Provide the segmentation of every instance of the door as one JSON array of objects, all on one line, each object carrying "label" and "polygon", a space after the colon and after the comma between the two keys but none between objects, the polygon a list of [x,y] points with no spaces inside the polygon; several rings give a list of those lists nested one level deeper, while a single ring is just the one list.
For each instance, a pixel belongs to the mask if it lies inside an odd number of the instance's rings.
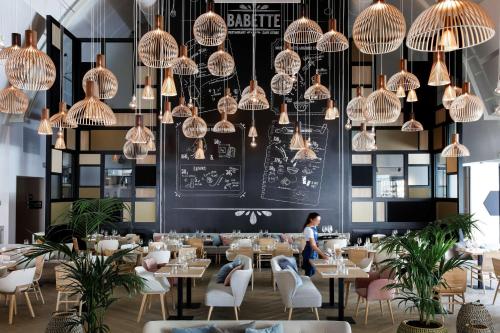
[{"label": "door", "polygon": [[43,178],[35,177],[28,177],[18,176],[16,183],[16,243],[23,243],[27,238],[31,243],[32,233],[44,230],[44,187]]}]

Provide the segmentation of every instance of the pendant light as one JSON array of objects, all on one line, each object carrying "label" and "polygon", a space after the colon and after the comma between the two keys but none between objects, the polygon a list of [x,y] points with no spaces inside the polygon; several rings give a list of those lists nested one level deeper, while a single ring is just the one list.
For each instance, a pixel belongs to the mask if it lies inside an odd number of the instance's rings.
[{"label": "pendant light", "polygon": [[258,93],[256,86],[256,82],[251,79],[249,88],[250,86],[249,92],[243,95],[242,96],[238,104],[238,108],[242,110],[247,110],[251,111],[264,110],[269,108],[269,104],[265,95]]},{"label": "pendant light", "polygon": [[327,105],[325,109],[325,114],[324,119],[328,121],[329,120],[334,120],[340,117],[340,113],[338,109],[334,100],[330,99],[327,100]]},{"label": "pendant light", "polygon": [[163,124],[172,124],[174,123],[173,116],[171,109],[171,103],[170,101],[166,101],[165,104],[164,111],[162,115],[161,122]]},{"label": "pendant light", "polygon": [[397,96],[392,92],[386,89],[385,82],[385,75],[379,75],[378,84],[378,89],[370,94],[367,98],[365,112],[365,117],[368,122],[376,124],[383,124],[395,122],[398,118],[401,112],[401,104]]},{"label": "pendant light", "polygon": [[137,99],[135,94],[134,94],[131,99],[131,100],[128,105],[130,109],[137,109]]},{"label": "pendant light", "polygon": [[407,91],[418,89],[420,87],[420,83],[417,77],[413,74],[407,71],[407,59],[400,59],[400,71],[395,74],[388,80],[387,85],[387,89],[391,91],[398,91],[402,90],[403,94]]},{"label": "pendant light", "polygon": [[462,144],[460,144],[459,139],[459,134],[455,132],[452,136],[452,143],[444,148],[441,154],[442,158],[452,158],[465,157],[470,156],[470,153],[467,147]]},{"label": "pendant light", "polygon": [[495,34],[494,23],[487,13],[480,5],[468,0],[438,0],[435,4],[423,11],[412,24],[408,33],[406,43],[408,47],[415,50],[427,52],[450,51],[471,47],[485,42],[492,38]]},{"label": "pendant light", "polygon": [[364,121],[366,120],[364,116],[364,110],[366,106],[366,97],[363,96],[362,92],[362,88],[363,87],[359,86],[356,89],[356,97],[355,97],[350,101],[349,102],[346,108],[346,112],[349,119],[349,120],[356,121]]},{"label": "pendant light", "polygon": [[318,51],[325,52],[340,52],[345,50],[349,48],[349,43],[346,37],[341,33],[337,31],[337,23],[336,19],[331,18],[329,21],[329,31],[322,35],[318,41],[316,47]]},{"label": "pendant light", "polygon": [[172,112],[172,116],[177,117],[184,117],[182,118],[190,117],[191,115],[191,111],[185,102],[185,98],[184,96],[180,96],[178,105],[173,108]]},{"label": "pendant light", "polygon": [[362,53],[371,54],[382,54],[389,53],[397,49],[402,43],[405,37],[406,29],[406,24],[403,14],[394,6],[385,2],[385,0],[373,0],[373,4],[366,8],[356,17],[353,27],[353,39],[356,46]]},{"label": "pendant light", "polygon": [[446,64],[444,60],[444,53],[439,51],[434,54],[434,60],[429,78],[428,83],[429,86],[441,86],[449,84],[451,82],[450,78]]},{"label": "pendant light", "polygon": [[219,99],[217,106],[219,112],[222,113],[230,114],[234,114],[236,113],[238,108],[238,104],[235,99],[231,95],[231,89],[226,87],[226,91],[224,96]]},{"label": "pendant light", "polygon": [[250,145],[252,148],[256,148],[257,146],[256,138],[254,137],[252,137]]},{"label": "pendant light", "polygon": [[146,143],[134,143],[130,141],[126,141],[123,147],[123,151],[124,155],[127,159],[133,159],[140,160],[145,158],[148,154],[148,144]]},{"label": "pendant light", "polygon": [[146,75],[145,80],[144,86],[142,94],[142,99],[147,100],[154,100],[155,98],[155,93],[153,87],[152,89],[151,77],[148,75]]},{"label": "pendant light", "polygon": [[183,44],[180,48],[180,56],[172,61],[172,70],[174,74],[179,75],[193,75],[198,74],[199,70],[197,65],[194,60],[191,59],[188,55],[187,46]]},{"label": "pendant light", "polygon": [[282,74],[286,74],[292,76],[298,73],[301,67],[301,58],[296,52],[291,49],[291,43],[285,42],[285,49],[278,53],[274,61],[274,64],[276,72]]},{"label": "pendant light", "polygon": [[8,114],[21,114],[25,113],[28,107],[29,103],[29,99],[27,95],[21,90],[11,85],[8,86],[8,87],[0,91],[0,112]]},{"label": "pendant light", "polygon": [[66,103],[62,102],[59,102],[59,108],[58,113],[50,117],[50,122],[53,128],[76,128],[77,126],[76,122],[72,121],[68,117],[67,107]]},{"label": "pendant light", "polygon": [[308,100],[318,100],[329,99],[331,96],[330,91],[325,86],[321,84],[320,73],[319,75],[318,69],[313,77],[313,84],[306,90],[304,94],[304,98]]},{"label": "pendant light", "polygon": [[456,87],[451,83],[445,88],[442,99],[442,103],[445,108],[446,109],[450,109],[451,106],[453,102],[457,97]]},{"label": "pendant light", "polygon": [[304,143],[304,139],[301,132],[301,126],[300,122],[296,122],[293,135],[290,142],[289,149],[293,151],[295,150],[299,150],[305,147]]},{"label": "pendant light", "polygon": [[5,65],[5,71],[10,84],[20,89],[34,91],[47,90],[54,84],[56,77],[56,69],[54,64],[50,57],[43,52],[37,49],[37,39],[36,32],[32,30],[26,30],[25,35],[25,46],[14,52],[8,59]]},{"label": "pendant light", "polygon": [[252,123],[248,133],[248,137],[252,138],[256,138],[258,137],[258,133],[255,125],[255,120],[252,120]]},{"label": "pendant light", "polygon": [[209,0],[207,3],[207,12],[199,16],[195,21],[193,25],[193,34],[196,40],[200,45],[207,46],[217,46],[223,43],[226,38],[227,34],[227,27],[224,19],[213,11],[213,1]]},{"label": "pendant light", "polygon": [[399,85],[397,88],[397,89],[395,93],[398,98],[404,98],[406,97],[406,93],[403,87],[404,86]]},{"label": "pendant light", "polygon": [[287,111],[287,104],[283,102],[283,103],[280,104],[280,113],[278,123],[281,125],[287,125],[290,123]]},{"label": "pendant light", "polygon": [[209,58],[207,63],[207,67],[210,73],[214,76],[221,77],[225,77],[229,76],[234,73],[235,67],[235,63],[233,57],[229,53],[224,50],[224,43],[218,46],[218,50],[211,54]]},{"label": "pendant light", "polygon": [[[498,80],[497,85],[494,92],[498,95],[500,95],[500,74]],[[499,61],[500,63],[500,59],[499,57]]]},{"label": "pendant light", "polygon": [[99,100],[99,99],[96,95],[98,90],[94,81],[86,81],[85,98],[72,106],[68,112],[67,119],[68,122],[72,123],[74,122],[79,125],[97,125],[110,126],[116,124],[116,118],[111,108],[106,104]]},{"label": "pendant light", "polygon": [[227,115],[224,111],[221,114],[221,120],[215,124],[212,130],[213,132],[218,133],[226,134],[227,133],[233,133],[236,131],[234,126],[231,122],[227,120]]},{"label": "pendant light", "polygon": [[164,76],[164,80],[161,87],[161,95],[164,96],[172,97],[177,95],[174,78],[173,77],[172,68],[166,68]]},{"label": "pendant light", "polygon": [[163,30],[163,22],[164,18],[160,15],[155,15],[155,25],[154,29],[146,33],[140,40],[138,46],[138,52],[140,60],[148,67],[159,68],[166,68],[171,66],[174,59],[176,59],[178,55],[178,46],[176,41],[172,35]]},{"label": "pendant light", "polygon": [[416,132],[423,131],[424,129],[421,123],[415,119],[415,116],[413,112],[411,112],[410,117],[410,119],[402,125],[401,131],[404,132]]},{"label": "pendant light", "polygon": [[357,152],[367,152],[375,150],[376,144],[375,139],[373,134],[368,132],[366,128],[366,124],[362,123],[361,126],[361,131],[355,134],[352,139],[352,149]]},{"label": "pendant light", "polygon": [[[264,90],[258,84],[256,80],[254,80],[254,88],[256,91],[256,93],[261,95],[266,96],[266,94]],[[241,94],[242,97],[246,95],[250,92],[251,86],[252,85],[247,85],[243,90]]]},{"label": "pendant light", "polygon": [[481,99],[470,92],[470,83],[466,81],[463,84],[462,90],[462,94],[453,101],[450,107],[450,117],[456,122],[473,122],[479,120],[482,116],[485,109],[485,105]]},{"label": "pendant light", "polygon": [[302,6],[302,14],[300,18],[292,22],[287,28],[284,34],[284,40],[289,43],[294,44],[307,44],[316,43],[322,37],[323,33],[319,25],[314,21],[307,17],[305,12],[305,8],[306,7]]},{"label": "pendant light", "polygon": [[57,149],[66,149],[66,146],[64,138],[64,132],[62,128],[60,128],[57,133],[57,137],[54,148]]},{"label": "pendant light", "polygon": [[311,149],[311,143],[310,139],[306,139],[303,143],[304,147],[297,151],[293,159],[294,160],[316,160],[317,156],[313,149]]},{"label": "pendant light", "polygon": [[352,124],[350,119],[347,119],[346,124],[344,126],[345,129],[349,131],[350,130],[352,129]]},{"label": "pendant light", "polygon": [[198,116],[198,109],[195,105],[192,109],[192,116],[188,118],[183,122],[182,129],[184,135],[188,138],[202,138],[206,135],[207,131],[207,124],[202,118]]},{"label": "pendant light", "polygon": [[96,59],[96,66],[88,71],[84,76],[82,82],[83,87],[86,88],[86,81],[94,81],[97,83],[99,91],[98,90],[97,96],[101,99],[109,99],[113,98],[116,94],[118,90],[118,81],[116,77],[110,70],[105,67],[105,56],[102,54],[97,54]]},{"label": "pendant light", "polygon": [[135,126],[129,129],[126,134],[125,139],[134,143],[148,143],[149,140],[154,139],[154,135],[148,127],[144,126],[143,115],[139,113],[135,115]]},{"label": "pendant light", "polygon": [[409,103],[413,103],[418,101],[418,99],[416,91],[413,89],[408,92],[408,93],[406,101]]},{"label": "pendant light", "polygon": [[156,146],[155,141],[156,140],[152,139],[148,141],[147,146],[148,151],[150,151],[155,152],[156,150]]},{"label": "pendant light", "polygon": [[2,48],[0,51],[0,61],[2,62],[6,62],[10,56],[18,50],[20,49],[21,43],[21,35],[18,33],[12,33],[11,38],[11,46],[9,47]]},{"label": "pendant light", "polygon": [[280,73],[276,73],[271,80],[271,89],[275,94],[282,95],[286,95],[290,93],[292,91],[295,80],[287,74]]},{"label": "pendant light", "polygon": [[199,160],[204,160],[205,158],[205,153],[204,144],[202,139],[198,139],[196,142],[196,149],[194,155],[194,159]]},{"label": "pendant light", "polygon": [[53,134],[52,127],[49,120],[50,116],[49,109],[47,108],[43,108],[41,114],[41,118],[38,129],[38,134],[41,135],[51,135]]}]

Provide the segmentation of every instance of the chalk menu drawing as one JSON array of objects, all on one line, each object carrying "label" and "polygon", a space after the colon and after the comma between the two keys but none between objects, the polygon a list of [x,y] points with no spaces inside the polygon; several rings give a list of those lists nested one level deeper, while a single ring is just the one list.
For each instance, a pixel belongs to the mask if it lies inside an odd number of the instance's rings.
[{"label": "chalk menu drawing", "polygon": [[181,124],[177,122],[176,129],[176,190],[175,194],[177,197],[192,196],[230,196],[241,197],[245,195],[244,189],[245,161],[245,126],[242,124],[235,124],[236,129],[236,133],[230,134],[222,134],[211,132],[212,126],[210,126],[206,136],[203,138],[205,151],[205,160],[199,160],[193,159],[197,144],[197,140],[184,137]]},{"label": "chalk menu drawing", "polygon": [[309,161],[299,160],[293,160],[296,152],[289,149],[289,145],[294,129],[293,125],[281,126],[274,121],[269,130],[269,140],[266,150],[261,195],[261,199],[285,202],[305,205],[318,206],[320,199],[322,178],[328,139],[328,129],[326,125],[319,126],[311,125],[311,130],[302,131],[304,135],[311,136],[311,147],[317,155],[318,159]]}]

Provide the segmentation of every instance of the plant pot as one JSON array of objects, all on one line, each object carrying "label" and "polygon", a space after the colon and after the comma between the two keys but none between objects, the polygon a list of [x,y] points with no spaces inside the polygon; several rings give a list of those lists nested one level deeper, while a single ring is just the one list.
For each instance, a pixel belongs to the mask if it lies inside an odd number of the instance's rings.
[{"label": "plant pot", "polygon": [[457,315],[456,328],[457,333],[467,333],[467,325],[474,323],[475,324],[481,324],[488,327],[492,333],[493,331],[493,322],[491,316],[488,311],[483,304],[476,302],[468,303],[462,306]]},{"label": "plant pot", "polygon": [[420,325],[419,326],[420,322],[416,320],[404,320],[399,326],[396,333],[448,333],[447,328],[442,325],[442,323],[435,321],[431,321],[431,326],[427,327]]},{"label": "plant pot", "polygon": [[487,325],[474,323],[472,324],[468,324],[466,327],[466,332],[469,333],[493,333],[493,332],[492,328],[488,327]]},{"label": "plant pot", "polygon": [[74,312],[68,311],[70,312],[54,312],[46,328],[45,333],[85,333],[81,324],[73,325],[71,324],[79,320],[78,315]]}]

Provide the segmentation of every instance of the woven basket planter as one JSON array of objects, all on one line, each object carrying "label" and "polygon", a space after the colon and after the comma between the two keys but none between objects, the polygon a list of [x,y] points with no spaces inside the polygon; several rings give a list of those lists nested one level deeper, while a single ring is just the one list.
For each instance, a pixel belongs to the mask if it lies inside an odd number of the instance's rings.
[{"label": "woven basket planter", "polygon": [[491,333],[493,332],[492,328],[487,326],[483,324],[478,324],[474,323],[472,324],[468,324],[466,327],[466,332],[469,333]]},{"label": "woven basket planter", "polygon": [[436,326],[436,328],[425,328],[421,327],[413,326],[409,324],[413,321],[411,320],[402,321],[397,330],[397,333],[446,333],[448,332],[446,328],[440,322],[434,321],[430,322]]},{"label": "woven basket planter", "polygon": [[472,324],[478,324],[483,325],[489,328],[489,332],[493,332],[493,322],[491,316],[483,304],[478,303],[474,302],[475,303],[468,303],[462,306],[457,315],[456,328],[457,333],[468,333],[467,325]]},{"label": "woven basket planter", "polygon": [[54,312],[46,328],[45,333],[85,333],[81,324],[73,326],[71,324],[80,319],[75,312]]}]

